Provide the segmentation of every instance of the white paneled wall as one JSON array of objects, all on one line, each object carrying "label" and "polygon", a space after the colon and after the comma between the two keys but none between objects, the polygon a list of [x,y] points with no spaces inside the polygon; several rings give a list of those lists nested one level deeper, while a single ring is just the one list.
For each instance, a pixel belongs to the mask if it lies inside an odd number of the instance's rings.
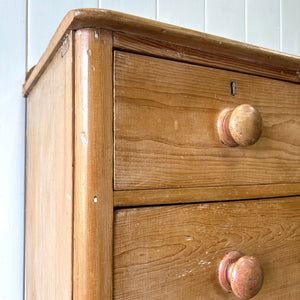
[{"label": "white paneled wall", "polygon": [[281,0],[281,40],[281,50],[288,53],[292,53],[300,55],[300,0]]},{"label": "white paneled wall", "polygon": [[25,46],[26,30],[26,3],[19,1],[0,1],[0,33],[1,39],[0,46],[0,85],[1,89],[0,102],[0,300],[13,299],[22,299],[23,281],[23,236],[24,214],[24,145],[25,111],[25,102],[22,98],[22,94],[21,89],[25,74],[26,66],[26,50]]},{"label": "white paneled wall", "polygon": [[[280,29],[281,25],[280,12],[280,0],[246,0],[247,22],[247,42],[261,46],[277,50],[280,50]],[[285,0],[281,1],[284,2]]]},{"label": "white paneled wall", "polygon": [[155,19],[156,17],[156,0],[112,0],[114,1],[108,0],[102,0],[99,2],[99,6],[106,9],[115,10],[130,14],[136,15],[147,18],[151,19]]},{"label": "white paneled wall", "polygon": [[50,39],[54,33],[60,22],[64,16],[69,10],[81,7],[97,7],[98,3],[98,0],[65,0],[61,1],[53,0],[28,0],[28,67],[30,68],[36,64],[41,55],[45,49]]},{"label": "white paneled wall", "polygon": [[54,0],[28,0],[28,69],[36,64],[59,23],[68,10],[81,7],[97,7],[119,11],[184,27],[228,38],[253,44],[264,47],[300,55],[300,0],[180,0],[66,0],[62,1]]},{"label": "white paneled wall", "polygon": [[207,33],[225,37],[241,41],[245,41],[245,1],[237,0],[206,0],[205,28]]},{"label": "white paneled wall", "polygon": [[185,0],[182,6],[182,0],[161,0],[157,2],[157,20],[168,23],[201,31],[205,31],[205,0],[197,0],[199,1],[191,0]]},{"label": "white paneled wall", "polygon": [[290,53],[300,55],[300,0],[147,0],[12,0],[8,1],[0,0],[0,32],[1,36],[0,59],[0,78],[1,86],[0,109],[0,188],[0,300],[17,300],[22,299],[23,262],[24,202],[24,142],[25,120],[25,103],[21,95],[21,89],[26,69],[30,68],[36,64],[59,23],[68,10],[81,7],[98,7],[116,10],[189,28],[277,50],[281,50]]}]

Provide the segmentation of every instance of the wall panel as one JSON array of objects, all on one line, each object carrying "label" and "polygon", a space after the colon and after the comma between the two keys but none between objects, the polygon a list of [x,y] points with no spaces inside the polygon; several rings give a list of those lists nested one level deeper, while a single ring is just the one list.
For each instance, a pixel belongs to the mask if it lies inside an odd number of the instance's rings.
[{"label": "wall panel", "polygon": [[205,18],[206,22],[205,29],[206,27],[206,32],[212,34],[240,41],[245,41],[245,19],[244,12],[245,10],[244,1],[238,0],[230,0],[232,1],[224,0],[206,0],[206,13]]},{"label": "wall panel", "polygon": [[77,8],[88,7],[98,7],[98,0],[66,0],[62,1],[58,0],[28,0],[28,69],[35,65],[46,48],[51,38],[60,22],[64,16],[69,10]]},{"label": "wall panel", "polygon": [[0,33],[1,37],[0,58],[0,84],[1,88],[0,107],[0,218],[0,299],[18,300],[23,298],[23,272],[24,218],[24,154],[25,102],[22,98],[22,84],[25,76],[26,62],[26,1],[0,1]]},{"label": "wall panel", "polygon": [[300,0],[282,0],[281,8],[282,24],[282,51],[298,55],[300,55]]},{"label": "wall panel", "polygon": [[205,30],[205,0],[186,0],[182,6],[182,0],[163,0],[158,2],[158,20],[164,22],[196,30],[201,31]]},{"label": "wall panel", "polygon": [[156,17],[156,0],[142,0],[144,1],[138,0],[101,0],[100,3],[100,7],[102,8],[119,11],[126,13],[135,15],[151,19],[155,19]]},{"label": "wall panel", "polygon": [[280,0],[247,0],[247,42],[264,47],[269,48],[276,50],[280,50]]}]

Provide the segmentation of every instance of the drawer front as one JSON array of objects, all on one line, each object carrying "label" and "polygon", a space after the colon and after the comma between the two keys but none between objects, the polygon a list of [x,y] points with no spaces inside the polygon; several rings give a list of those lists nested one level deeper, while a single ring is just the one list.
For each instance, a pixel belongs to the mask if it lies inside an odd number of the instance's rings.
[{"label": "drawer front", "polygon": [[228,294],[220,287],[217,276],[219,263],[225,254],[232,250],[238,250],[248,255],[252,255],[258,258],[263,267],[265,277],[263,287],[254,299],[298,299],[300,292],[300,197],[233,202],[139,208],[135,209],[120,209],[115,212],[114,271],[114,291],[115,299],[211,299],[238,299],[232,294]]},{"label": "drawer front", "polygon": [[[201,187],[280,184],[300,182],[300,86],[292,83],[239,73],[123,52],[115,51],[114,74],[115,82],[115,173],[114,186],[116,190],[147,189],[189,187]],[[223,109],[237,106],[244,103],[252,105],[261,113],[264,126],[261,137],[256,144],[248,147],[229,147],[222,144],[219,140],[217,128],[218,117]],[[236,82],[236,96],[231,96],[230,81]]]}]

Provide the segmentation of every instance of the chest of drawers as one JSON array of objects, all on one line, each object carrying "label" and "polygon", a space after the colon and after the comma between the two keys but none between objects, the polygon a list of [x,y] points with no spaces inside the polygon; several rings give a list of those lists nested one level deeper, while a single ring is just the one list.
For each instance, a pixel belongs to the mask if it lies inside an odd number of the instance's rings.
[{"label": "chest of drawers", "polygon": [[[177,27],[106,10],[84,9],[69,12],[63,20],[38,64],[27,76],[23,91],[27,99],[26,254],[26,299],[239,299],[247,299],[259,291],[255,299],[300,299],[300,62],[299,58]],[[228,253],[241,255],[228,258]]]}]

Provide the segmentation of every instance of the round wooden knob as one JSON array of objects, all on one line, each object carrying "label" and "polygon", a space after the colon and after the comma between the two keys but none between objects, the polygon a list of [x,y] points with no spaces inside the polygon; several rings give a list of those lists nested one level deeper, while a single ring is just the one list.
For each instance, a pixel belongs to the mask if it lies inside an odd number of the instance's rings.
[{"label": "round wooden knob", "polygon": [[255,296],[260,290],[263,284],[264,276],[262,267],[257,258],[250,256],[245,256],[241,252],[237,251],[231,251],[224,257],[219,266],[219,281],[222,287],[228,292],[232,292],[241,299],[249,299]]},{"label": "round wooden knob", "polygon": [[218,124],[218,131],[220,139],[225,145],[233,147],[238,145],[243,146],[248,146],[253,144],[257,142],[260,137],[262,132],[263,124],[262,119],[260,113],[252,106],[247,104],[243,104],[238,106],[234,109],[228,108],[222,111],[219,117]]}]

